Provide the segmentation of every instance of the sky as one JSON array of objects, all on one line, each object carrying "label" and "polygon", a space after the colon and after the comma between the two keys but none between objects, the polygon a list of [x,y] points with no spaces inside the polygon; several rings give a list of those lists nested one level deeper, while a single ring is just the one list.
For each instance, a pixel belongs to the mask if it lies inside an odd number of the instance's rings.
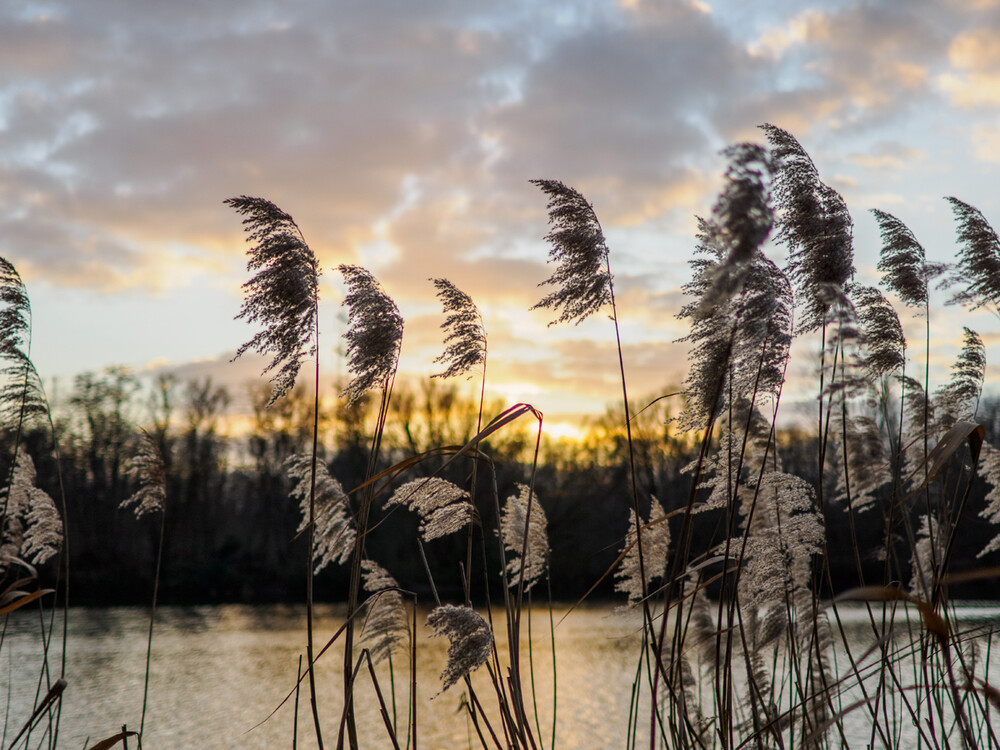
[{"label": "sky", "polygon": [[[43,378],[67,385],[76,373],[124,364],[144,378],[167,371],[239,387],[260,377],[261,359],[229,360],[256,329],[239,320],[247,252],[239,217],[222,202],[238,194],[268,198],[294,217],[321,263],[321,366],[331,376],[345,373],[339,338],[345,329],[338,263],[364,264],[395,299],[406,321],[399,374],[414,383],[438,370],[443,317],[429,277],[445,277],[472,296],[483,312],[489,338],[488,393],[509,403],[532,402],[555,425],[604,410],[619,393],[613,326],[604,315],[575,326],[547,327],[551,313],[528,309],[547,292],[546,199],[529,179],[559,179],[581,191],[595,207],[609,241],[630,391],[652,396],[684,381],[686,323],[677,319],[695,240],[696,215],[707,215],[722,182],[727,144],[763,138],[758,125],[770,122],[794,134],[813,158],[823,179],[843,194],[854,218],[857,280],[874,285],[880,243],[871,208],[893,212],[912,229],[933,260],[950,261],[956,251],[952,216],[943,196],[956,195],[1000,223],[1000,0],[911,0],[800,2],[769,0],[386,1],[78,0],[63,2],[0,1],[0,254],[16,265],[27,285],[33,309],[32,357]],[[1000,319],[945,306],[942,291],[931,314],[933,381],[945,380],[965,324],[979,331],[1000,363]],[[815,369],[814,345],[799,345],[789,387]],[[919,342],[923,321],[906,319],[907,335]]]}]

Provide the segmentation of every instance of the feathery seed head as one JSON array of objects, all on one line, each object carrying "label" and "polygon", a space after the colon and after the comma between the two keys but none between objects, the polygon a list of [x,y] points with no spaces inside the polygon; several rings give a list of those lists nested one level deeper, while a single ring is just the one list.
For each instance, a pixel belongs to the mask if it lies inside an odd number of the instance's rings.
[{"label": "feathery seed head", "polygon": [[[665,575],[667,566],[670,541],[670,531],[665,512],[659,501],[655,497],[651,498],[649,521],[638,520],[634,508],[630,512],[630,525],[625,541],[626,554],[615,574],[615,590],[627,594],[630,606],[642,600],[644,587],[648,593],[653,581]],[[645,527],[642,530],[642,565],[640,566],[639,548],[637,537],[639,524]],[[640,567],[645,571],[645,588],[640,573]]]},{"label": "feathery seed head", "polygon": [[473,520],[473,507],[469,501],[469,493],[450,482],[438,477],[428,477],[411,481],[401,485],[385,503],[385,507],[401,505],[417,513],[422,520],[418,531],[425,542],[462,530]]},{"label": "feathery seed head", "polygon": [[243,287],[246,297],[237,319],[243,318],[250,323],[262,323],[263,329],[237,350],[235,360],[251,349],[262,355],[272,354],[273,358],[263,372],[277,371],[271,380],[273,391],[268,406],[288,392],[294,384],[303,359],[316,355],[316,321],[318,309],[318,265],[315,257],[292,218],[271,202],[260,198],[242,196],[224,201],[242,215],[248,243],[253,245],[249,251],[248,271],[258,272]]},{"label": "feathery seed head", "polygon": [[898,295],[906,305],[922,309],[926,307],[928,300],[928,288],[930,281],[944,270],[943,266],[927,263],[924,249],[906,225],[893,215],[878,209],[871,209],[879,226],[882,243],[881,255],[877,268],[882,273],[885,286]]},{"label": "feathery seed head", "polygon": [[958,227],[958,239],[962,246],[958,254],[958,262],[948,280],[948,284],[961,284],[964,288],[953,296],[951,303],[971,304],[974,309],[990,304],[996,308],[1000,307],[1000,240],[993,228],[978,209],[953,197],[948,197],[947,201],[951,204]]},{"label": "feathery seed head", "polygon": [[363,585],[364,590],[370,593],[376,593],[388,588],[398,588],[399,585],[395,578],[383,567],[371,560],[366,559],[361,562]]},{"label": "feathery seed head", "polygon": [[[985,441],[981,447],[980,460],[980,475],[991,488],[985,499],[986,506],[980,513],[981,517],[985,518],[994,526],[1000,525],[1000,451]],[[977,555],[981,557],[1000,548],[1000,533],[997,533]]]},{"label": "feathery seed head", "polygon": [[[510,586],[516,586],[523,569],[525,590],[529,590],[547,573],[549,564],[549,548],[546,515],[529,485],[518,485],[518,493],[509,497],[504,506],[500,530],[505,547],[514,554],[507,563]],[[523,548],[526,555],[526,561],[522,567],[521,553]],[[530,520],[528,512],[530,500]]]},{"label": "feathery seed head", "polygon": [[0,568],[9,563],[11,557],[21,557],[35,564],[43,563],[59,552],[63,541],[63,527],[61,519],[53,501],[47,493],[35,486],[36,474],[34,463],[27,453],[18,450],[7,504],[3,538],[4,548],[0,554]]},{"label": "feathery seed head", "polygon": [[852,285],[850,291],[861,326],[867,351],[863,365],[872,380],[877,383],[883,378],[901,370],[904,364],[906,343],[898,314],[877,288],[860,285]]},{"label": "feathery seed head", "polygon": [[61,518],[53,500],[46,492],[36,489],[31,507],[26,516],[27,528],[24,535],[24,546],[21,554],[35,564],[42,564],[58,553],[62,546],[63,538],[63,526]]},{"label": "feathery seed head", "polygon": [[13,516],[8,513],[3,520],[2,535],[0,535],[0,575],[4,574],[10,564],[20,559],[21,550],[24,542],[24,523],[20,517]]},{"label": "feathery seed head", "polygon": [[736,392],[741,396],[749,396],[755,391],[776,396],[782,389],[791,345],[794,319],[794,303],[791,286],[787,277],[772,261],[759,254],[747,270],[742,295],[734,301],[738,306],[734,313],[739,321],[734,342],[733,359],[733,375]]},{"label": "feathery seed head", "polygon": [[767,150],[756,144],[744,143],[731,147],[723,153],[730,159],[725,176],[726,184],[713,207],[711,221],[701,223],[700,228],[706,243],[714,246],[721,262],[715,265],[700,305],[703,310],[722,303],[738,289],[747,269],[754,260],[771,231],[774,217],[770,199],[771,158]]},{"label": "feathery seed head", "polygon": [[0,317],[0,355],[5,355],[11,350],[19,350],[23,348],[30,329],[31,310],[26,288],[20,276],[13,265],[4,258],[0,257]]},{"label": "feathery seed head", "polygon": [[338,267],[348,287],[348,293],[343,304],[348,310],[348,330],[344,335],[347,345],[348,369],[354,376],[342,393],[350,406],[373,388],[385,387],[396,371],[403,333],[403,319],[396,304],[384,291],[375,277],[365,269],[359,266],[342,264]]},{"label": "feathery seed head", "polygon": [[714,225],[703,221],[698,251],[715,259],[697,258],[690,264],[695,268],[694,279],[682,289],[696,298],[683,307],[678,316],[692,318],[691,332],[680,340],[693,342],[689,355],[689,370],[685,385],[687,405],[679,421],[685,429],[702,429],[722,408],[722,400],[727,394],[726,382],[731,376],[734,396],[741,398],[755,392],[776,395],[783,386],[792,337],[794,305],[791,286],[785,274],[759,251],[741,270],[739,293],[720,297],[716,292],[716,281],[724,254],[706,232]]},{"label": "feathery seed head", "polygon": [[428,617],[427,624],[434,629],[432,637],[444,635],[449,638],[448,658],[446,667],[441,676],[443,692],[456,682],[487,662],[491,654],[493,641],[493,636],[487,621],[469,606],[442,605],[435,608]]},{"label": "feathery seed head", "polygon": [[740,583],[741,605],[764,606],[772,602],[784,601],[789,590],[805,587],[809,581],[812,556],[821,552],[824,529],[819,515],[814,508],[814,494],[808,483],[799,477],[781,472],[768,472],[760,479],[758,499],[750,526]]},{"label": "feathery seed head", "polygon": [[487,342],[485,327],[479,310],[469,295],[459,289],[445,278],[432,279],[447,317],[443,327],[447,334],[445,340],[446,347],[444,353],[433,360],[446,366],[445,371],[431,376],[448,378],[463,374],[486,362]]},{"label": "feathery seed head", "polygon": [[[878,489],[892,479],[888,452],[877,422],[870,415],[861,415],[847,419],[845,430],[834,431],[841,464],[837,479],[837,498],[845,501],[850,492],[851,507],[856,510],[862,510],[870,506]],[[844,443],[844,432],[846,432],[846,449]]]},{"label": "feathery seed head", "polygon": [[950,381],[936,392],[935,404],[937,415],[937,428],[942,431],[949,429],[958,421],[973,419],[978,408],[986,367],[985,348],[982,340],[975,331],[963,326],[963,347],[952,367],[952,375]]},{"label": "feathery seed head", "polygon": [[845,287],[854,274],[853,257],[853,222],[842,196],[820,180],[814,163],[796,139],[787,132],[770,124],[761,126],[772,146],[772,156],[775,168],[774,197],[779,211],[777,240],[789,248],[788,273],[805,308],[802,330],[807,332],[819,329],[826,323],[828,297],[822,293],[823,286],[834,285]]},{"label": "feathery seed head", "polygon": [[39,376],[28,354],[30,343],[31,310],[26,288],[19,274],[10,262],[0,256],[0,357],[4,362],[0,372],[0,415],[6,417],[8,422],[42,419],[48,417],[48,406]]},{"label": "feathery seed head", "polygon": [[[354,548],[356,534],[350,507],[350,502],[339,481],[330,475],[325,464],[318,460],[316,464],[315,493],[313,503],[313,557],[317,573],[332,561],[342,565],[348,561]],[[298,529],[299,533],[305,531],[309,522],[309,511],[312,477],[312,456],[297,454],[288,458],[286,463],[288,474],[296,483],[290,496],[299,500],[302,519]]]},{"label": "feathery seed head", "polygon": [[782,385],[791,340],[793,313],[792,288],[783,272],[762,254],[760,248],[770,233],[774,217],[769,186],[774,165],[767,149],[755,144],[740,144],[724,152],[729,158],[725,187],[714,205],[711,219],[699,219],[697,255],[691,262],[694,277],[682,290],[694,299],[683,307],[678,317],[691,319],[691,332],[682,339],[694,343],[689,355],[689,372],[686,382],[687,405],[679,420],[685,429],[702,429],[721,410],[728,391],[741,398],[751,392],[778,394]]},{"label": "feathery seed head", "polygon": [[571,321],[578,323],[595,313],[610,301],[612,277],[607,267],[609,252],[603,232],[593,207],[579,192],[557,180],[530,180],[549,196],[548,206],[550,230],[545,239],[551,243],[549,261],[560,264],[550,277],[540,285],[554,285],[555,289],[530,309],[551,309],[558,312],[559,317],[548,325]]},{"label": "feathery seed head", "polygon": [[149,434],[143,433],[136,453],[130,460],[126,472],[140,483],[139,490],[119,505],[122,510],[134,506],[135,517],[140,518],[145,514],[164,510],[166,495],[166,472],[163,459],[157,444]]},{"label": "feathery seed head", "polygon": [[365,591],[375,595],[366,602],[370,608],[365,620],[362,632],[362,640],[368,644],[373,662],[378,663],[399,649],[409,634],[409,623],[405,605],[396,580],[383,568],[371,560],[363,560],[361,564]]},{"label": "feathery seed head", "polygon": [[48,418],[48,405],[40,377],[32,361],[21,349],[15,348],[0,350],[0,357],[6,361],[0,369],[0,379],[3,383],[0,387],[0,414],[10,423],[16,423],[20,418],[29,424],[43,422]]},{"label": "feathery seed head", "polygon": [[[690,474],[701,468],[701,481],[698,489],[708,492],[707,498],[695,508],[694,513],[730,507],[738,503],[753,502],[754,489],[750,482],[751,478],[755,478],[759,467],[765,460],[771,462],[775,461],[776,450],[772,443],[771,425],[756,406],[749,410],[750,400],[740,400],[731,407],[733,417],[720,420],[718,448],[702,460],[695,459],[681,469],[682,473]],[[740,425],[735,431],[731,425]]]}]

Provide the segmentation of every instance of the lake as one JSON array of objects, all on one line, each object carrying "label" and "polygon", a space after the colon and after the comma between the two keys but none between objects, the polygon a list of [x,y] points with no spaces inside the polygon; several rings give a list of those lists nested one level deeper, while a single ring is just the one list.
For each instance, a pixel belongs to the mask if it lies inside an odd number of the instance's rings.
[{"label": "lake", "polygon": [[[147,750],[187,747],[210,748],[290,748],[295,727],[294,697],[259,726],[294,687],[299,657],[305,650],[305,619],[303,606],[224,606],[161,609],[157,616],[149,701],[143,745]],[[559,748],[624,749],[631,689],[641,642],[639,614],[596,606],[576,609],[556,629],[558,694],[556,740]],[[78,749],[119,732],[123,724],[139,729],[149,611],[140,608],[78,609],[71,610],[66,669],[67,681],[58,747]],[[440,695],[440,675],[446,663],[447,640],[428,637],[424,611],[418,617],[418,745],[427,748],[479,746],[473,730],[460,706],[465,692],[461,682]],[[38,613],[20,612],[10,618],[0,654],[0,709],[9,702],[5,748],[28,716],[35,693],[42,653]],[[532,612],[533,653],[543,745],[550,747],[552,676],[547,610],[537,608]],[[326,747],[335,747],[341,708],[341,655],[338,642],[317,665],[317,686]],[[359,728],[365,748],[389,747],[368,677],[363,677],[357,692]],[[304,682],[298,710],[298,748],[315,748],[307,690]],[[333,607],[317,607],[316,649],[332,637],[342,621]],[[1000,607],[964,607],[960,612],[967,623],[1000,623]],[[399,725],[405,738],[407,675],[403,664],[396,685]],[[844,610],[845,627],[857,629],[859,650],[866,644],[861,610]],[[474,674],[474,683],[484,704],[493,695],[485,668]],[[991,649],[988,673],[1000,676],[1000,657]],[[51,645],[50,661],[57,673],[61,644]],[[387,701],[391,700],[386,666],[379,669]],[[36,747],[43,735],[36,729],[30,746]],[[857,736],[862,747],[865,730],[859,726]],[[648,737],[648,728],[642,727],[638,735]],[[555,610],[556,622],[566,610]]]}]

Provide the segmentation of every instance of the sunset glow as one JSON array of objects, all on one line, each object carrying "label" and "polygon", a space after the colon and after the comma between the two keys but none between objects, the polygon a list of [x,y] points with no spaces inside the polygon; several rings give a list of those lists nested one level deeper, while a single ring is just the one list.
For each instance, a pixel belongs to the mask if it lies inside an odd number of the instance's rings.
[{"label": "sunset glow", "polygon": [[[544,292],[536,286],[548,275],[545,200],[528,179],[556,178],[581,190],[595,206],[609,240],[629,386],[635,393],[654,394],[684,381],[684,323],[675,319],[694,243],[695,216],[707,214],[719,188],[726,144],[762,137],[756,126],[767,121],[791,131],[812,155],[824,179],[844,194],[854,218],[858,281],[875,284],[879,239],[869,208],[890,210],[910,226],[935,261],[949,261],[955,250],[953,220],[943,195],[958,195],[1000,223],[995,168],[1000,156],[1000,7],[960,0],[866,3],[843,0],[786,6],[734,0],[645,0],[526,4],[236,3],[7,2],[0,13],[0,254],[14,262],[28,284],[34,315],[33,359],[46,380],[122,363],[139,373],[196,372],[237,388],[259,372],[259,362],[228,362],[252,331],[234,318],[241,306],[246,247],[238,218],[221,201],[240,194],[266,197],[293,215],[322,264],[322,367],[332,377],[342,372],[339,263],[362,263],[380,279],[406,319],[400,377],[415,382],[435,372],[443,319],[428,277],[446,277],[472,296],[483,311],[489,335],[488,394],[511,402],[529,400],[569,436],[582,415],[602,412],[616,397],[617,369],[613,330],[604,315],[575,326],[548,328],[546,311],[528,311]],[[934,378],[945,379],[962,324],[975,327],[989,343],[1000,328],[994,315],[944,307],[944,292],[935,297]],[[811,372],[809,344],[799,344],[790,382]]]}]

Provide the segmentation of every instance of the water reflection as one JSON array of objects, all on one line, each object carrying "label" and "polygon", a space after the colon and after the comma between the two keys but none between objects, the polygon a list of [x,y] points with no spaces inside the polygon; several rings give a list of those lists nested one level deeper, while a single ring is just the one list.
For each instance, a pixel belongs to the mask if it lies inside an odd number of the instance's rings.
[{"label": "water reflection", "polygon": [[[185,747],[254,749],[291,746],[296,718],[292,700],[258,728],[248,731],[268,716],[294,688],[298,660],[305,647],[305,615],[302,607],[291,606],[162,608],[157,621],[144,747],[148,750]],[[637,614],[616,614],[611,607],[577,609],[557,628],[558,748],[620,748],[626,732],[632,683],[637,669],[641,622]],[[76,609],[71,612],[66,668],[67,678],[59,747],[79,748],[115,733],[125,724],[138,729],[141,710],[148,613],[140,608]],[[422,625],[417,667],[418,732],[423,747],[478,746],[474,729],[459,708],[464,692],[461,684],[438,696],[440,674],[446,662],[447,640],[430,638]],[[8,733],[26,719],[36,693],[43,651],[38,615],[20,612],[10,619],[0,653],[9,663],[0,672],[0,700],[12,699]],[[553,673],[547,611],[536,609],[532,616],[532,649],[540,731],[550,746]],[[339,647],[334,646],[318,665],[318,691],[327,744],[334,745],[342,709]],[[358,690],[359,729],[365,747],[389,746],[369,680],[365,679]],[[863,608],[841,610],[842,625],[862,652],[873,642],[869,616]],[[321,646],[333,637],[342,622],[341,608],[319,607],[315,642]],[[401,734],[405,737],[408,694],[407,674],[402,669],[395,683],[395,711]],[[306,691],[302,692],[297,719],[300,748],[315,747]],[[1000,607],[967,612],[963,627],[997,623]],[[479,670],[472,681],[484,702],[493,694],[486,670]],[[392,712],[392,693],[387,665],[382,665],[379,676]],[[49,661],[57,672],[62,648],[58,636],[51,646]],[[500,734],[494,706],[486,705],[491,722]]]},{"label": "water reflection", "polygon": [[[294,687],[298,659],[305,646],[305,617],[302,607],[278,606],[258,607],[224,606],[162,609],[157,620],[144,746],[149,750],[187,746],[218,748],[269,748],[290,745],[294,727],[293,699],[262,725],[256,728]],[[78,747],[118,732],[124,723],[135,729],[140,719],[148,613],[140,608],[78,609],[71,612],[66,671],[69,684],[64,700],[59,746]],[[601,608],[577,611],[558,628],[559,746],[567,747],[618,746],[627,709],[640,621]],[[466,745],[473,729],[458,710],[463,694],[460,684],[441,696],[439,676],[446,662],[447,640],[427,638],[423,631],[418,650],[418,730],[424,747]],[[43,651],[37,616],[19,612],[11,621],[2,649],[11,661],[10,676],[0,684],[0,701],[11,695],[12,727],[28,715],[35,693]],[[534,612],[532,653],[543,733],[551,734],[552,663],[547,611]],[[335,737],[342,709],[339,651],[335,646],[318,666],[318,688],[325,733]],[[387,745],[370,684],[366,680],[358,691],[360,732],[370,748]],[[340,608],[319,607],[315,640],[320,647],[333,637],[342,622]],[[400,672],[395,685],[396,716],[405,736],[408,693],[407,676]],[[312,747],[312,722],[304,691],[298,712],[300,748]],[[485,700],[493,693],[485,672],[474,674],[474,685]],[[388,668],[382,665],[380,677],[391,705],[392,697]],[[58,666],[62,646],[53,643],[49,663]]]}]

